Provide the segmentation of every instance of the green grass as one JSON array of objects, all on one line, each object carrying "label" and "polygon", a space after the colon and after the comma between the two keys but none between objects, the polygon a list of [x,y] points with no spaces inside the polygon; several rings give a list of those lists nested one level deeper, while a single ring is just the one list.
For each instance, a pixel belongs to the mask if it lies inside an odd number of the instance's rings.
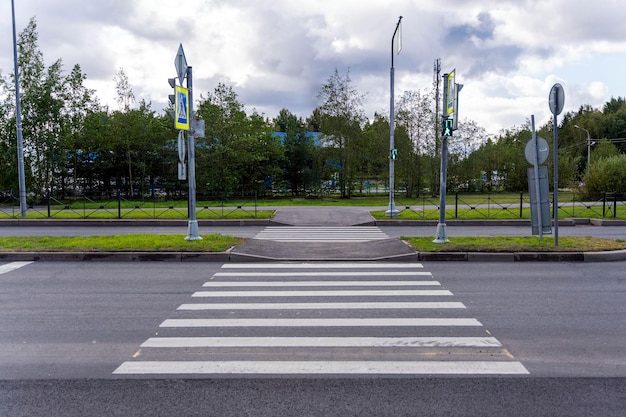
[{"label": "green grass", "polygon": [[[24,237],[0,237],[0,252],[120,252],[124,251],[143,252],[223,252],[235,246],[241,245],[245,239],[217,234],[204,235],[202,240],[186,241],[183,235],[163,234],[158,235],[148,234],[130,235],[71,237],[52,237],[46,236]],[[602,251],[626,249],[626,240],[616,240],[586,237],[559,237],[559,246],[555,248],[553,237],[545,237],[541,240],[537,236],[525,237],[450,237],[450,242],[442,244],[433,243],[434,237],[401,237],[417,251],[423,252],[500,252],[573,251]]]},{"label": "green grass", "polygon": [[[472,209],[466,206],[459,207],[458,211],[454,209],[446,209],[446,219],[451,220],[457,219],[472,220],[482,220],[491,219],[500,220],[531,219],[531,215],[530,208],[523,208],[521,218],[519,207],[511,207],[507,209],[498,206],[494,206],[489,208],[478,208]],[[439,220],[439,209],[421,209],[413,207],[412,209],[401,210],[399,215],[392,218],[385,214],[385,210],[373,211],[369,213],[376,220]],[[559,218],[584,218],[613,219],[612,212],[602,216],[602,207],[593,207],[577,206],[575,207],[563,207],[559,209]],[[622,208],[620,214],[619,218],[623,218],[623,213],[626,213],[626,209]]]},{"label": "green grass", "polygon": [[0,237],[0,251],[7,252],[82,252],[86,251],[107,252],[135,251],[196,252],[223,252],[235,246],[242,244],[245,239],[217,234],[202,235],[202,240],[186,241],[183,235],[163,234],[139,234],[135,235],[94,236],[80,237],[53,237],[47,236],[21,237]]},{"label": "green grass", "polygon": [[[274,217],[275,211],[267,210],[257,212],[230,207],[223,210],[221,208],[211,209],[198,209],[195,216],[199,220],[219,220],[268,219]],[[168,209],[158,208],[156,209],[152,208],[127,209],[121,211],[121,219],[149,219],[182,220],[187,219],[187,209]],[[85,210],[71,209],[69,210],[51,210],[51,219],[93,219],[97,220],[118,219],[118,211],[110,209],[106,210],[98,209]],[[48,218],[48,211],[35,211],[31,210],[27,212],[26,219],[39,219]],[[19,209],[16,214],[0,212],[0,219],[5,218],[12,218],[19,214]]]},{"label": "green grass", "polygon": [[558,251],[573,252],[606,251],[626,249],[626,240],[620,239],[616,240],[590,237],[559,237],[559,246],[554,246],[554,238],[544,236],[542,240],[537,236],[508,237],[496,236],[492,237],[449,237],[450,243],[433,243],[434,237],[400,237],[418,252],[553,252]]}]

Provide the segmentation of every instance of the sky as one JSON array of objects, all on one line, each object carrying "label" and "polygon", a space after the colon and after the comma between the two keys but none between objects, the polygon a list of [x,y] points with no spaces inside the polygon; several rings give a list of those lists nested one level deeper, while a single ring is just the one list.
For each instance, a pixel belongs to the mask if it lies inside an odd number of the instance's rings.
[{"label": "sky", "polygon": [[[459,118],[474,121],[491,135],[525,124],[532,114],[540,127],[551,119],[548,96],[553,85],[560,82],[565,92],[564,113],[588,105],[599,109],[613,97],[626,97],[626,24],[626,11],[621,0],[372,0],[53,0],[14,0],[18,35],[34,16],[38,23],[39,45],[47,65],[61,58],[68,73],[78,63],[87,77],[86,86],[95,90],[102,104],[117,109],[114,77],[123,67],[137,100],[146,99],[158,113],[165,109],[170,88],[166,79],[176,76],[174,61],[178,47],[182,43],[188,64],[193,67],[194,99],[211,92],[221,82],[232,87],[250,114],[254,110],[273,119],[283,107],[306,119],[320,103],[317,93],[337,68],[340,74],[349,73],[353,86],[364,95],[363,105],[366,116],[372,119],[375,113],[389,115],[392,38],[398,19],[402,15],[402,50],[394,58],[396,99],[409,90],[432,89],[434,60],[440,57],[442,74],[455,69],[456,82],[464,85],[459,97]],[[11,1],[4,0],[0,6],[0,69],[5,75],[13,71]]]}]

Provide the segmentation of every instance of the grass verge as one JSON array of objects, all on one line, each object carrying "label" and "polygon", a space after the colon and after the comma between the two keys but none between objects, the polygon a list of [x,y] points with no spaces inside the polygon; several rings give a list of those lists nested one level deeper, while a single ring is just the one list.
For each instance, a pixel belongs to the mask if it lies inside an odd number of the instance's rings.
[{"label": "grass verge", "polygon": [[245,239],[217,234],[202,235],[202,240],[186,241],[182,235],[164,234],[138,234],[136,235],[128,235],[65,237],[58,236],[6,237],[0,237],[0,251],[7,252],[118,252],[129,251],[154,252],[158,251],[171,252],[223,252],[235,246],[242,244]]},{"label": "grass verge", "polygon": [[[182,235],[164,234],[135,234],[127,235],[72,237],[51,236],[15,237],[0,237],[0,252],[122,252],[126,251],[139,252],[223,252],[235,246],[242,245],[245,239],[226,235],[210,234],[202,236],[202,240],[186,241]],[[452,237],[450,242],[442,244],[433,243],[434,237],[408,237],[404,236],[400,238],[410,244],[416,251],[423,252],[575,252],[626,250],[626,240],[617,240],[587,237],[559,237],[559,246],[555,247],[553,237],[541,239],[535,236],[509,237],[496,236],[492,237]]]},{"label": "grass verge", "polygon": [[434,237],[404,237],[400,238],[410,244],[416,251],[423,252],[586,252],[619,250],[626,249],[626,240],[617,240],[588,237],[559,237],[559,246],[554,246],[554,237],[540,239],[536,236],[511,237],[507,236],[481,237],[451,237],[449,243],[433,243]]}]

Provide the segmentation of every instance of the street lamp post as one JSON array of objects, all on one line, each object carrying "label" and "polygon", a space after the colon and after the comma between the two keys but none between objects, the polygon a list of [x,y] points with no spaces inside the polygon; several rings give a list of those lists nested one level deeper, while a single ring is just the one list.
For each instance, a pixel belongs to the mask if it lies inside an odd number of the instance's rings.
[{"label": "street lamp post", "polygon": [[579,129],[585,131],[587,135],[587,171],[589,171],[590,163],[590,155],[591,139],[590,134],[588,130],[577,125],[574,125],[574,127]]},{"label": "street lamp post", "polygon": [[394,195],[395,181],[394,183],[395,170],[394,163],[397,156],[397,151],[395,150],[394,135],[395,126],[394,107],[394,41],[402,20],[402,16],[400,16],[393,34],[391,44],[391,58],[390,81],[390,130],[389,175],[389,207],[385,214],[391,217],[396,216],[400,213],[395,207]]}]

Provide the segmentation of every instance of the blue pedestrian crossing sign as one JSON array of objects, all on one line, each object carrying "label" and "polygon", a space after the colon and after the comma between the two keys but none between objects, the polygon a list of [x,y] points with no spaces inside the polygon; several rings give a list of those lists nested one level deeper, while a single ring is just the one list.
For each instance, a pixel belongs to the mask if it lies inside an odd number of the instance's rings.
[{"label": "blue pedestrian crossing sign", "polygon": [[189,119],[189,111],[188,100],[189,98],[188,89],[176,85],[175,90],[175,128],[182,130],[189,130],[190,126]]}]

